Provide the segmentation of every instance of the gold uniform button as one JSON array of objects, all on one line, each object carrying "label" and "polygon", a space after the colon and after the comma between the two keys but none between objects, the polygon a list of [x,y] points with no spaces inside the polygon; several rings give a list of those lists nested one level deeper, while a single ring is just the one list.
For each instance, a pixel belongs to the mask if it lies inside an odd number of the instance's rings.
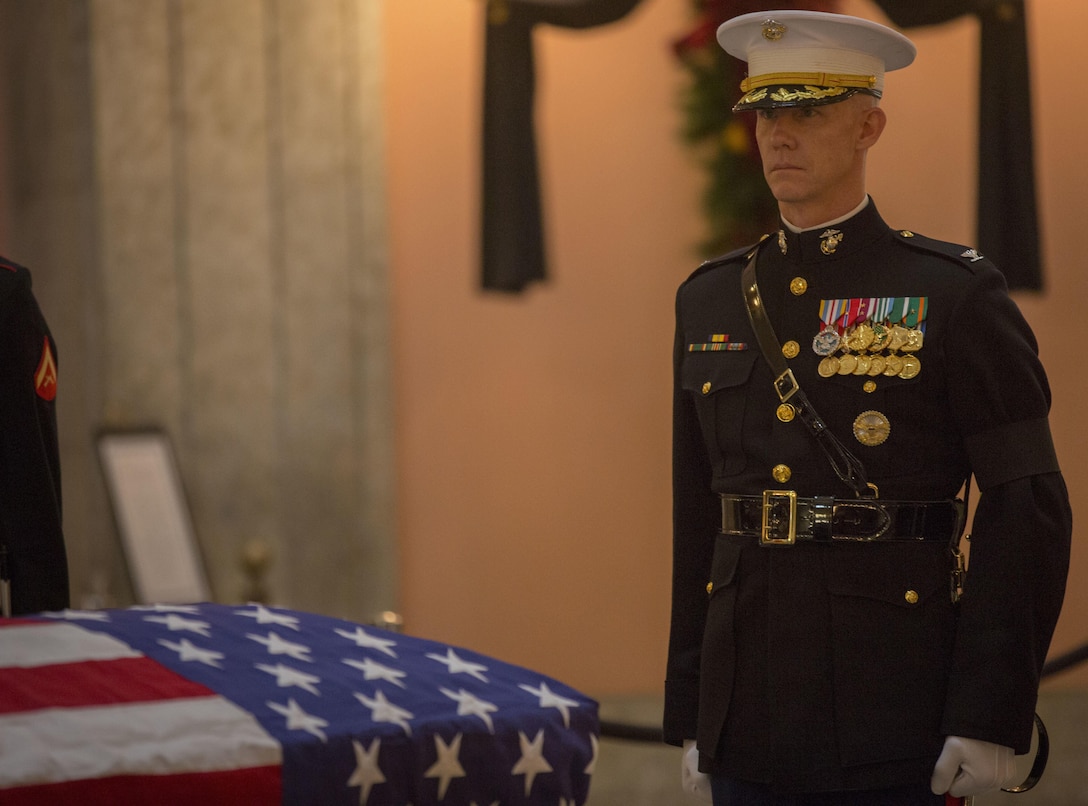
[{"label": "gold uniform button", "polygon": [[786,423],[790,422],[796,417],[796,408],[792,405],[787,403],[783,403],[778,406],[776,413],[777,417],[781,422]]},{"label": "gold uniform button", "polygon": [[712,581],[707,583],[706,587],[706,591],[708,595],[712,593],[713,587],[713,583]]},{"label": "gold uniform button", "polygon": [[863,385],[863,389],[866,393],[870,393],[874,392],[877,388],[876,382],[871,380],[867,380]]},{"label": "gold uniform button", "polygon": [[919,594],[914,590],[908,590],[905,594],[905,600],[910,604],[914,604],[918,603],[919,599]]},{"label": "gold uniform button", "polygon": [[777,464],[772,470],[772,476],[777,483],[784,483],[788,482],[792,475],[792,471],[786,464]]},{"label": "gold uniform button", "polygon": [[800,296],[806,293],[807,289],[807,281],[802,277],[794,277],[790,283],[790,291],[796,296]]},{"label": "gold uniform button", "polygon": [[702,386],[701,390],[704,395],[708,394],[711,391],[712,385],[708,380]]},{"label": "gold uniform button", "polygon": [[782,354],[788,359],[794,359],[800,352],[800,347],[797,341],[792,340],[785,342],[782,346]]}]

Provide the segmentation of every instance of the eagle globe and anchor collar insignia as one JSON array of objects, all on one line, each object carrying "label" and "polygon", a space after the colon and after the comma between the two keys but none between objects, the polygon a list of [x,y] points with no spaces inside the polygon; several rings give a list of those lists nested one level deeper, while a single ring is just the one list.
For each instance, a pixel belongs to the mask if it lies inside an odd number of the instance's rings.
[{"label": "eagle globe and anchor collar insignia", "polygon": [[[843,232],[837,229],[831,228],[826,228],[819,236],[820,241],[819,246],[820,252],[825,256],[831,256],[835,254],[839,245],[843,242],[845,236]],[[780,229],[777,234],[778,247],[782,255],[788,254],[789,250],[788,238],[784,229]]]},{"label": "eagle globe and anchor collar insignia", "polygon": [[835,253],[839,244],[843,241],[844,234],[837,229],[829,228],[820,235],[821,240],[820,249],[823,254],[829,256]]}]

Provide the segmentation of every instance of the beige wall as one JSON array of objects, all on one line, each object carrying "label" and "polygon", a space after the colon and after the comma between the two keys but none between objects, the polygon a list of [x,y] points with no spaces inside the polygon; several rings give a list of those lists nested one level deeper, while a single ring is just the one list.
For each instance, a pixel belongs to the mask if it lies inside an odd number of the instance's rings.
[{"label": "beige wall", "polygon": [[[688,25],[688,0],[645,0],[628,18],[611,26],[580,32],[542,27],[536,33],[539,125],[551,282],[519,297],[485,295],[478,290],[477,243],[483,0],[398,0],[385,4],[393,323],[402,609],[412,632],[464,644],[559,676],[595,694],[657,691],[663,679],[670,556],[669,395],[673,292],[697,261],[692,248],[702,232],[697,202],[701,178],[678,139],[677,92],[685,78],[669,54],[669,42]],[[1088,29],[1088,7],[1079,0],[1029,2],[1034,46],[1039,172],[1049,293],[1023,300],[1050,370],[1055,397],[1053,425],[1074,502],[1088,491],[1088,445],[1078,415],[1079,396],[1087,385],[1076,322],[1088,281],[1079,266],[1078,221],[1086,170],[1077,145],[1088,89],[1074,80],[1086,63],[1076,35]],[[911,33],[921,49],[915,68],[889,77],[886,107],[893,123],[871,160],[871,190],[889,222],[938,237],[970,243],[973,235],[977,29],[968,21]],[[1067,607],[1053,649],[1060,652],[1088,639],[1088,559],[1076,548]],[[842,10],[881,20],[868,0],[849,0]],[[1051,685],[1086,684],[1088,669],[1060,677]]]}]

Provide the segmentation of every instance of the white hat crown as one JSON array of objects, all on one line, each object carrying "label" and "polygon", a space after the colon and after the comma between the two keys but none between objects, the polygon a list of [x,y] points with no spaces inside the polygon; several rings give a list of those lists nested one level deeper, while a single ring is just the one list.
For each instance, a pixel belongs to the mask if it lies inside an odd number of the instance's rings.
[{"label": "white hat crown", "polygon": [[[916,48],[908,38],[893,29],[875,22],[842,14],[795,10],[780,10],[745,14],[727,21],[718,28],[717,39],[724,50],[748,63],[748,77],[742,85],[745,94],[737,108],[760,105],[767,106],[834,102],[861,90],[879,96],[883,93],[885,72],[907,66],[915,59]],[[779,88],[779,104],[773,101],[772,87]],[[808,89],[783,91],[787,87]]]}]

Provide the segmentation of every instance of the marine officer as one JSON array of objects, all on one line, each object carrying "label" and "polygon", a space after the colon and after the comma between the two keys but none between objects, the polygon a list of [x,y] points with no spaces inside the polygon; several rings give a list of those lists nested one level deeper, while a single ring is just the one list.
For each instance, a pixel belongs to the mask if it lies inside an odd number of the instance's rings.
[{"label": "marine officer", "polygon": [[[681,285],[677,295],[674,364],[674,567],[664,722],[665,741],[684,746],[683,785],[722,804],[914,806],[975,794],[1003,785],[1013,772],[1012,756],[1029,750],[1040,671],[1061,605],[1068,565],[1072,515],[1048,426],[1050,391],[1033,336],[997,269],[979,251],[887,225],[866,190],[865,160],[884,130],[887,116],[879,104],[886,72],[910,65],[916,52],[909,39],[883,25],[845,15],[774,10],[736,17],[718,28],[719,44],[749,65],[736,111],[752,111],[766,181],[778,202],[782,226],[763,241],[706,263]],[[977,494],[966,576],[959,549],[967,495]]]}]

